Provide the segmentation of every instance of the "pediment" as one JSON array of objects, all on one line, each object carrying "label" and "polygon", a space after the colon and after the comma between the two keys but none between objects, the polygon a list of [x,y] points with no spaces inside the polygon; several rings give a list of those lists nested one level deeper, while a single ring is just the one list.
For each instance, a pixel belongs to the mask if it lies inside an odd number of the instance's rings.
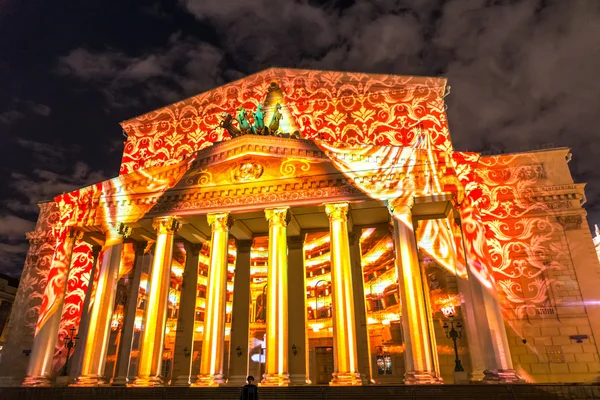
[{"label": "pediment", "polygon": [[270,184],[276,181],[301,180],[316,176],[336,176],[341,174],[333,165],[325,153],[316,146],[312,141],[297,139],[291,139],[251,135],[247,135],[217,144],[198,152],[188,171],[172,190],[181,190],[195,188],[227,187],[232,186],[240,187]]},{"label": "pediment", "polygon": [[317,205],[326,201],[367,199],[365,195],[335,167],[326,154],[312,141],[300,139],[291,139],[269,136],[247,135],[215,144],[197,152],[194,157],[182,160],[175,164],[153,168],[118,177],[103,183],[102,195],[95,199],[87,225],[106,225],[106,221],[133,222],[142,218],[163,215],[179,215],[198,214],[223,210],[232,211],[256,210],[281,205]]}]

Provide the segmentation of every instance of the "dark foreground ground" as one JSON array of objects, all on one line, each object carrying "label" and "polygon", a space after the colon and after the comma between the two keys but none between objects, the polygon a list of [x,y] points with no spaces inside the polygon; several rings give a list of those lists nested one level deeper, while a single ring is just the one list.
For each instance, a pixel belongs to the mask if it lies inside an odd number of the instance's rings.
[{"label": "dark foreground ground", "polygon": [[[402,400],[421,400],[432,399],[457,400],[482,399],[486,400],[549,399],[600,399],[600,385],[583,385],[579,384],[569,385],[527,385],[460,385],[388,386],[342,387],[314,386],[275,388],[260,388],[260,400],[284,399],[331,400],[352,400],[356,399],[381,400],[389,399]],[[0,388],[0,400],[79,400],[83,399],[102,400],[139,400],[212,399],[216,400],[239,399],[240,388],[231,387],[211,388],[204,389],[172,387],[150,388],[130,388],[108,387],[82,388]]]}]

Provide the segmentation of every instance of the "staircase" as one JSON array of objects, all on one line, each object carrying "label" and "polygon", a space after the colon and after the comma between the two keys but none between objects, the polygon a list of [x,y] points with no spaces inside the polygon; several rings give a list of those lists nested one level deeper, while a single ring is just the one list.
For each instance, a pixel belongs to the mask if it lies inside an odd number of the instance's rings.
[{"label": "staircase", "polygon": [[[388,399],[401,400],[427,400],[431,399],[460,400],[480,399],[485,400],[509,400],[532,399],[546,400],[557,399],[581,400],[586,399],[600,399],[600,386],[579,384],[524,384],[520,385],[466,385],[380,386],[344,387],[314,386],[301,386],[277,388],[260,387],[259,391],[261,400],[299,399],[312,400],[384,400]],[[218,400],[239,399],[240,388],[232,387],[208,388],[204,389],[196,388],[167,387],[153,388],[95,387],[70,387],[36,388],[14,387],[12,388],[0,388],[0,400],[7,400],[160,400],[191,399],[198,400]]]}]

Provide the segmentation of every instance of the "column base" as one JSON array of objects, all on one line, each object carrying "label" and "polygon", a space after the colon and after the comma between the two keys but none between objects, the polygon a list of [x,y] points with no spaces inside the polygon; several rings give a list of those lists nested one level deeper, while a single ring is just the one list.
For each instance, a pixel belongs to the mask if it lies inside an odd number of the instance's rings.
[{"label": "column base", "polygon": [[108,382],[102,377],[97,375],[81,375],[81,376],[77,378],[75,382],[72,386],[91,387],[99,386],[100,385],[104,385]]},{"label": "column base", "polygon": [[230,377],[229,378],[227,382],[227,386],[243,386],[246,384],[246,380],[247,376],[243,375],[234,375]]},{"label": "column base", "polygon": [[483,380],[484,383],[496,384],[515,383],[525,383],[525,380],[518,376],[515,370],[511,369],[499,369],[497,370],[487,370],[483,371],[485,376]]},{"label": "column base", "polygon": [[159,376],[138,376],[133,382],[130,386],[137,387],[151,387],[164,386],[164,382],[162,378]]},{"label": "column base", "polygon": [[286,374],[264,374],[260,386],[290,386],[291,382],[290,379],[289,374],[285,373]]},{"label": "column base", "polygon": [[114,378],[113,378],[111,382],[111,386],[128,386],[126,385],[130,382],[129,381],[126,376],[118,376]]},{"label": "column base", "polygon": [[362,386],[363,382],[361,378],[360,373],[356,372],[357,373],[333,373],[333,379],[329,383],[330,386]]},{"label": "column base", "polygon": [[290,377],[291,384],[295,386],[301,386],[306,385],[307,378],[305,374],[291,374]]},{"label": "column base", "polygon": [[190,386],[194,387],[217,387],[225,385],[225,381],[222,374],[209,374],[207,375],[198,375],[198,379],[195,383]]},{"label": "column base", "polygon": [[437,376],[435,372],[429,371],[411,371],[404,374],[405,375],[404,383],[408,385],[433,384],[439,384],[443,383],[442,378]]},{"label": "column base", "polygon": [[472,371],[469,375],[469,379],[470,383],[481,383],[484,381],[485,375],[482,370],[478,371]]},{"label": "column base", "polygon": [[49,376],[44,376],[27,376],[22,383],[22,386],[39,387],[49,387],[53,385],[53,379]]},{"label": "column base", "polygon": [[187,387],[191,385],[191,380],[189,375],[178,375],[172,382],[171,386]]}]

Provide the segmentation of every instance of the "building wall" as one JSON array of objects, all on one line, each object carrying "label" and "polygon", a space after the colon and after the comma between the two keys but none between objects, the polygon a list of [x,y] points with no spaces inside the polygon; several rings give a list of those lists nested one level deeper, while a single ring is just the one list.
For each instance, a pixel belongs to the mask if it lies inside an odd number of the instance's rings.
[{"label": "building wall", "polygon": [[0,358],[1,356],[1,350],[5,340],[5,333],[7,330],[7,325],[13,303],[15,299],[18,286],[18,279],[17,279],[0,274]]},{"label": "building wall", "polygon": [[570,154],[566,148],[545,151],[492,157],[481,160],[486,169],[479,173],[488,189],[481,207],[494,269],[494,276],[501,300],[515,369],[526,379],[537,382],[596,381],[600,367],[597,340],[600,336],[600,319],[597,290],[600,283],[600,267],[581,204],[584,198],[583,185],[574,184],[567,164]]}]

